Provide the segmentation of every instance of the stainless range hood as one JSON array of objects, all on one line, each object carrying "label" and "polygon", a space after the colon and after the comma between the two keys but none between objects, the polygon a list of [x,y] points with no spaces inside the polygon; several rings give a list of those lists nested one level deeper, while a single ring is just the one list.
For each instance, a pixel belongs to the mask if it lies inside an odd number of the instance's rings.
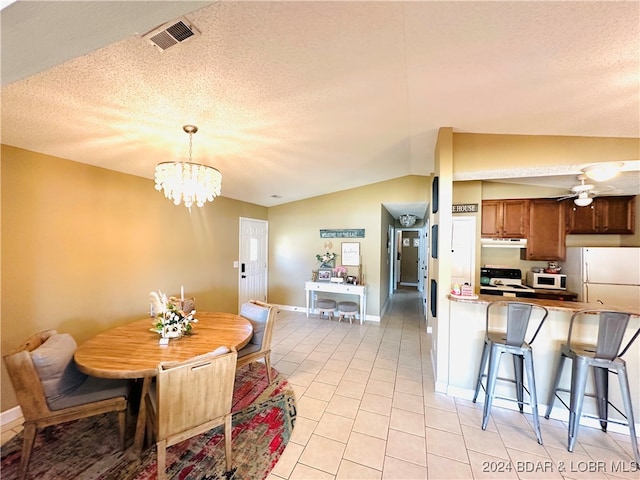
[{"label": "stainless range hood", "polygon": [[481,238],[481,246],[489,248],[513,248],[522,249],[527,247],[527,240],[519,238]]}]

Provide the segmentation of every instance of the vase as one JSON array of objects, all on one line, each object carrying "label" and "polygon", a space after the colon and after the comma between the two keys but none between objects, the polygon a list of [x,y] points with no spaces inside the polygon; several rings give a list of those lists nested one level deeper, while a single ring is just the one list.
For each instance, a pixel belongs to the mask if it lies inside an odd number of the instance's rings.
[{"label": "vase", "polygon": [[175,338],[179,338],[183,336],[183,329],[181,324],[173,324],[164,326],[161,334],[163,338],[169,338],[167,339]]}]

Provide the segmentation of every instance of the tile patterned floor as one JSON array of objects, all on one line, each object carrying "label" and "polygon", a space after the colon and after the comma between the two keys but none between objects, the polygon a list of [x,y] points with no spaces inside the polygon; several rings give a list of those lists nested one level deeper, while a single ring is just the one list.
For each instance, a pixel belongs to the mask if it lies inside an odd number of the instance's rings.
[{"label": "tile patterned floor", "polygon": [[431,340],[425,329],[419,295],[413,290],[398,290],[381,322],[366,322],[363,326],[306,316],[300,312],[280,311],[272,345],[272,362],[275,368],[287,375],[298,400],[298,416],[292,439],[267,480],[336,479],[532,479],[536,478],[567,479],[640,478],[640,470],[635,470],[629,436],[581,427],[579,442],[572,454],[566,451],[566,423],[542,418],[543,446],[537,444],[529,416],[494,406],[487,431],[481,430],[482,406],[434,392],[433,370],[429,352]]},{"label": "tile patterned floor", "polygon": [[[543,446],[537,444],[528,416],[494,406],[486,432],[481,430],[482,405],[435,393],[429,350],[431,340],[425,329],[420,298],[414,290],[398,290],[381,322],[366,322],[362,325],[306,317],[304,313],[280,310],[274,332],[272,365],[287,376],[297,396],[298,416],[292,438],[267,480],[359,479],[363,480],[446,479],[640,479],[640,472],[633,463],[629,436],[581,427],[579,441],[573,453],[566,451],[566,423],[542,419]],[[19,421],[2,427],[2,443],[21,429]]]}]

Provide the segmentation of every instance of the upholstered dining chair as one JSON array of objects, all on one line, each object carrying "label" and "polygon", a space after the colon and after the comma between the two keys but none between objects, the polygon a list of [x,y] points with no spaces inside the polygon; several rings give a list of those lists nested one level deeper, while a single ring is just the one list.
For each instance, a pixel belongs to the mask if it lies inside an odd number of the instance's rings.
[{"label": "upholstered dining chair", "polygon": [[22,346],[3,357],[13,387],[24,418],[24,439],[18,477],[22,480],[26,477],[29,462],[37,431],[41,428],[108,412],[117,412],[119,424],[120,442],[123,449],[125,445],[125,428],[129,389],[128,381],[105,379],[88,376],[77,370],[73,357],[77,344],[70,334],[49,330],[32,335]]},{"label": "upholstered dining chair", "polygon": [[208,431],[220,425],[224,425],[226,470],[230,471],[232,464],[231,448],[232,432],[232,415],[231,411],[237,359],[237,352],[222,346],[212,352],[192,358],[185,362],[159,365],[156,379],[145,398],[147,413],[147,432],[150,438],[154,436],[156,440],[157,456],[157,479],[166,479],[166,451],[167,447]]},{"label": "upholstered dining chair", "polygon": [[263,358],[266,366],[267,376],[269,384],[273,382],[270,360],[272,332],[278,310],[275,306],[255,300],[251,300],[241,306],[240,315],[251,321],[253,328],[253,335],[249,343],[244,347],[238,351],[238,367],[250,364],[262,358]]}]

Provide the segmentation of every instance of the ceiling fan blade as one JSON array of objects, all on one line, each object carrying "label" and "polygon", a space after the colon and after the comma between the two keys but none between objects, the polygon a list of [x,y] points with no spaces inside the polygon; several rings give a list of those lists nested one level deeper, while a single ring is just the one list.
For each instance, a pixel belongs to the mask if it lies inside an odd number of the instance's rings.
[{"label": "ceiling fan blade", "polygon": [[555,197],[551,197],[551,198],[555,198],[557,201],[561,201],[572,198],[577,197],[578,193],[570,193],[572,194],[568,194]]}]

